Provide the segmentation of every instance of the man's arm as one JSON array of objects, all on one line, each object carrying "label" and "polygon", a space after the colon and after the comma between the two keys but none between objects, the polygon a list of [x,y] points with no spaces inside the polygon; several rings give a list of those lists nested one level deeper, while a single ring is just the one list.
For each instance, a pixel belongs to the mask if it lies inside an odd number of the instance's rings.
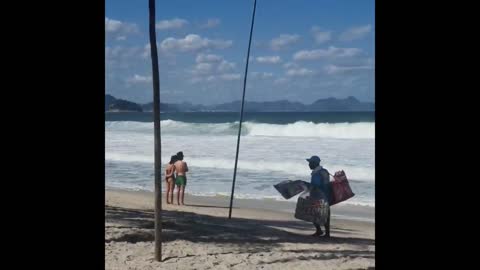
[{"label": "man's arm", "polygon": [[184,162],[185,168],[185,172],[188,172],[188,167],[186,162]]}]

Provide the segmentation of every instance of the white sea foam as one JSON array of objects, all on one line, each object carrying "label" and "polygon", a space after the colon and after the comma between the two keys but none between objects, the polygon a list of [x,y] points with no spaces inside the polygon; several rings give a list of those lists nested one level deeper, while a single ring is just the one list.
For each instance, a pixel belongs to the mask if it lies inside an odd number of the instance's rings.
[{"label": "white sea foam", "polygon": [[[287,124],[274,124],[247,122],[243,123],[242,128],[242,134],[245,136],[263,136],[286,137],[305,137],[328,138],[353,139],[371,139],[375,138],[375,123],[318,123],[299,121],[298,122]],[[238,122],[232,123],[189,123],[171,120],[165,120],[161,121],[161,134],[170,135],[184,136],[199,135],[214,135],[218,136],[225,135],[236,135],[238,131]],[[105,122],[105,129],[109,130],[143,132],[151,132],[153,129],[153,123],[134,122],[126,121],[121,121],[117,122]]]},{"label": "white sea foam", "polygon": [[[244,123],[238,165],[235,198],[284,200],[273,187],[274,184],[287,179],[293,180],[298,179],[309,181],[310,175],[305,158],[317,153],[321,156],[323,165],[333,174],[337,170],[345,170],[356,196],[342,204],[375,206],[375,160],[375,123],[316,123],[300,121],[289,124],[271,124],[248,122]],[[236,137],[238,130],[238,123],[191,123],[169,120],[162,120],[162,163],[167,163],[171,155],[180,150],[184,151],[190,170],[190,176],[187,191],[195,195],[206,196],[230,196],[231,184],[235,159]],[[153,190],[153,123],[119,121],[117,122],[105,122],[105,142],[106,186],[134,190]]]}]

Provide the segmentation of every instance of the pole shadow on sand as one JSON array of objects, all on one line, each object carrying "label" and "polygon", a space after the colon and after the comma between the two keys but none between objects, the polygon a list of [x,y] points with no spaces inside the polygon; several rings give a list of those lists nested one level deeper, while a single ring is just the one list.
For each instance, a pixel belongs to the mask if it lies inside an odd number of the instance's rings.
[{"label": "pole shadow on sand", "polygon": [[[356,250],[326,250],[308,249],[282,250],[294,253],[312,253],[316,252],[319,254],[291,258],[287,257],[279,260],[283,261],[295,260],[325,260],[348,256],[353,257],[374,258],[376,252],[368,249],[368,246],[375,246],[375,240],[366,238],[352,237],[349,231],[333,227],[331,239],[313,237],[309,235],[313,229],[310,223],[298,221],[261,220],[241,218],[234,218],[230,220],[224,217],[218,217],[189,212],[162,210],[162,224],[163,230],[162,239],[165,243],[177,240],[184,240],[196,243],[215,243],[215,245],[230,246],[252,253],[267,252],[275,248],[281,248],[282,243],[311,244],[325,243],[330,244],[345,244],[356,245],[366,247],[362,251]],[[105,206],[105,213],[106,229],[115,232],[106,234],[105,242],[126,242],[133,243],[154,241],[154,211]],[[165,257],[164,261],[170,259]]]}]

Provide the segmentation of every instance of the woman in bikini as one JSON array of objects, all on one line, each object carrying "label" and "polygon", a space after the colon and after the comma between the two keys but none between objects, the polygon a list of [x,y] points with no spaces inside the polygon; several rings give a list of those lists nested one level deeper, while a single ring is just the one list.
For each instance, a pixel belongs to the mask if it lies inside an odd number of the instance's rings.
[{"label": "woman in bikini", "polygon": [[165,176],[167,191],[166,197],[167,204],[173,204],[173,197],[175,181],[175,167],[174,163],[178,160],[177,159],[176,155],[172,156],[170,161],[167,165],[166,167]]}]

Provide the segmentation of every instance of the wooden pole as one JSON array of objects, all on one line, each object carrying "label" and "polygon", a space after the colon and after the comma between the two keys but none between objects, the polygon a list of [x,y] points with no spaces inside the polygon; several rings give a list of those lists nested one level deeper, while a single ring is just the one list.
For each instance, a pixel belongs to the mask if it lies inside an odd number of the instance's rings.
[{"label": "wooden pole", "polygon": [[235,161],[233,178],[231,196],[229,210],[229,217],[227,218],[231,219],[232,208],[233,202],[234,192],[236,177],[237,166],[239,153],[240,139],[242,123],[243,119],[244,105],[245,93],[247,77],[249,60],[250,50],[253,30],[255,14],[256,6],[256,0],[254,2],[250,33],[246,62],[244,78],[243,89],[243,94],[242,98],[240,118],[238,135],[237,140],[236,157]]},{"label": "wooden pole", "polygon": [[160,124],[160,97],[159,74],[158,58],[155,25],[155,0],[149,0],[149,30],[151,53],[153,88],[153,103],[154,125],[154,154],[155,196],[155,260],[162,262],[162,220],[161,216],[162,206],[161,171],[161,147]]}]

